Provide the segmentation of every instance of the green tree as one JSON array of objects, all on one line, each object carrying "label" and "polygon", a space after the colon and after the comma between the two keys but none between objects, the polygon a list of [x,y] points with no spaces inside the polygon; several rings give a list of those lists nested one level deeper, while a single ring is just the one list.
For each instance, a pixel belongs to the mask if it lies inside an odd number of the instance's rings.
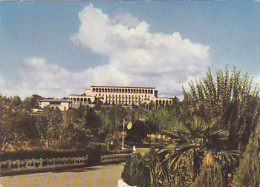
[{"label": "green tree", "polygon": [[14,109],[9,106],[3,106],[2,109],[0,124],[0,138],[1,148],[4,152],[5,151],[12,145],[17,141],[17,131],[15,121],[15,113]]},{"label": "green tree", "polygon": [[117,149],[119,148],[121,143],[121,139],[119,138],[121,135],[123,119],[126,117],[129,109],[125,108],[119,105],[115,105],[111,107],[102,107],[99,114],[100,117],[102,122],[102,126],[100,129],[100,140],[106,142],[107,144],[108,149]]},{"label": "green tree", "polygon": [[43,97],[35,94],[32,95],[32,96],[25,98],[23,102],[22,103],[22,107],[25,109],[30,111],[32,108],[38,108],[38,100],[43,99]]},{"label": "green tree", "polygon": [[22,108],[15,112],[15,122],[17,126],[16,125],[18,133],[19,131],[19,136],[24,138],[25,141],[29,140],[33,140],[38,138],[38,135],[37,130],[34,123],[35,123],[35,117],[28,111]]},{"label": "green tree", "polygon": [[43,148],[47,149],[51,146],[54,146],[60,141],[61,137],[61,129],[62,119],[62,115],[59,109],[55,109],[47,107],[45,107],[42,115],[37,116],[35,125],[41,140]]},{"label": "green tree", "polygon": [[[215,82],[210,71],[206,77],[200,81],[190,82],[190,92],[184,91],[184,99],[181,105],[180,111],[181,115],[178,119],[181,123],[175,123],[174,127],[164,132],[172,139],[166,147],[159,149],[158,153],[159,163],[163,163],[154,166],[162,166],[158,173],[162,173],[161,177],[157,175],[158,180],[154,181],[156,185],[168,184],[168,186],[184,186],[197,185],[211,186],[217,184],[220,186],[230,184],[229,178],[234,172],[238,164],[240,153],[244,151],[249,138],[255,130],[256,125],[259,119],[259,104],[257,88],[252,89],[252,80],[247,74],[242,76],[240,72],[235,70],[231,73],[227,68],[226,71],[218,71]],[[169,112],[164,111],[159,115],[168,118]]]},{"label": "green tree", "polygon": [[243,154],[243,157],[241,158],[239,166],[235,174],[233,184],[235,186],[246,187],[250,186],[255,187],[259,187],[260,183],[260,132],[260,123],[259,121],[255,134],[251,137],[248,145],[247,146],[246,150]]},{"label": "green tree", "polygon": [[127,135],[125,139],[127,141],[138,143],[142,143],[142,140],[146,137],[149,132],[149,128],[147,124],[148,123],[146,123],[142,121],[138,120],[131,123],[133,124],[131,129],[127,129]]},{"label": "green tree", "polygon": [[69,109],[71,110],[66,111],[65,115],[64,119],[65,117],[65,122],[68,123],[77,123],[81,120],[83,115],[83,111],[82,111],[81,107],[77,109],[73,108]]},{"label": "green tree", "polygon": [[217,71],[216,80],[215,82],[210,71],[205,78],[200,81],[190,82],[190,92],[184,91],[184,97],[182,111],[183,117],[187,119],[195,115],[199,116],[204,118],[206,122],[210,122],[213,119],[219,119],[219,128],[225,131],[228,131],[228,144],[230,149],[239,149],[243,151],[248,142],[250,136],[254,130],[259,116],[259,106],[257,97],[258,93],[258,88],[252,89],[252,79],[246,74],[241,76],[241,72],[235,69],[231,73],[227,68],[224,73],[223,71]]},{"label": "green tree", "polygon": [[20,97],[16,95],[17,96],[14,96],[11,100],[10,106],[15,107],[16,107],[20,106],[22,102],[21,101]]},{"label": "green tree", "polygon": [[155,132],[161,130],[169,130],[174,128],[180,120],[180,106],[181,106],[180,102],[176,101],[172,106],[162,107],[154,107],[149,111],[147,112],[146,117],[145,119],[152,129],[153,129],[152,132]]},{"label": "green tree", "polygon": [[97,139],[98,137],[99,132],[99,128],[102,127],[102,122],[100,118],[96,112],[93,108],[90,108],[85,115],[84,127],[85,129],[89,129],[91,131],[91,135],[92,134],[94,139]]},{"label": "green tree", "polygon": [[[257,97],[258,93],[256,89],[251,89],[252,80],[247,74],[242,77],[240,71],[235,70],[231,73],[227,68],[225,72],[218,71],[215,82],[210,71],[202,81],[190,82],[190,92],[184,91],[184,99],[182,103],[181,113],[183,117],[182,120],[183,121],[177,129],[177,131],[173,130],[167,134],[172,138],[172,142],[165,148],[160,151],[160,154],[164,154],[165,161],[169,164],[169,169],[174,184],[179,184],[178,181],[185,181],[182,185],[194,182],[197,177],[204,178],[208,172],[210,178],[211,174],[217,176],[222,176],[218,180],[225,179],[220,183],[227,183],[227,173],[233,173],[237,165],[237,161],[239,157],[239,153],[243,151],[248,139],[254,130],[259,116],[259,105]],[[217,167],[201,167],[204,158],[211,158],[212,162],[219,166],[222,174],[213,172]],[[211,183],[215,182],[212,179]]]},{"label": "green tree", "polygon": [[239,155],[238,151],[227,148],[226,143],[228,139],[228,133],[225,131],[219,129],[219,125],[216,120],[215,120],[208,124],[202,118],[194,117],[193,120],[183,123],[173,132],[165,132],[172,140],[170,144],[166,147],[160,150],[158,154],[161,154],[165,161],[168,163],[169,173],[174,185],[184,185],[188,183],[192,183],[200,173],[203,162],[206,159],[207,164],[216,163],[220,164],[223,174],[226,175],[231,170]]}]

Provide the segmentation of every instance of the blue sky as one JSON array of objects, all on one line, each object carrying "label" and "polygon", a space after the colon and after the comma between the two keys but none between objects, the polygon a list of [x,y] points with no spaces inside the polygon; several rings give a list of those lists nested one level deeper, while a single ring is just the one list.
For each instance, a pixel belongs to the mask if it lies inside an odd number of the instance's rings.
[{"label": "blue sky", "polygon": [[213,71],[224,69],[227,64],[231,69],[234,65],[243,72],[247,72],[255,77],[255,82],[260,82],[260,4],[255,2],[148,2],[125,2],[4,2],[0,3],[0,93],[10,95],[18,95],[25,97],[35,93],[45,96],[62,97],[72,93],[83,93],[84,89],[93,84],[100,85],[156,86],[162,95],[181,95],[181,87],[191,79],[203,77],[210,66]]}]

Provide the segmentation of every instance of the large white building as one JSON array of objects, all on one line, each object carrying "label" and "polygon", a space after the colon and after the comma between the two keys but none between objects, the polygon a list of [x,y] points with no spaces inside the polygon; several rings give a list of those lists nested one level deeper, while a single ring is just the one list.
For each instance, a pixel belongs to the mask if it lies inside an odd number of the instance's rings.
[{"label": "large white building", "polygon": [[137,105],[144,104],[165,105],[169,105],[173,104],[173,99],[175,98],[163,97],[158,97],[158,90],[155,90],[155,87],[140,87],[118,86],[96,86],[92,85],[89,89],[86,89],[85,93],[84,93],[80,95],[70,95],[69,97],[69,101],[71,101],[73,105],[74,104],[78,104],[80,103],[86,105],[92,106],[98,103],[99,102],[103,104],[110,105],[114,105],[118,104],[125,105],[129,106],[134,104]]}]

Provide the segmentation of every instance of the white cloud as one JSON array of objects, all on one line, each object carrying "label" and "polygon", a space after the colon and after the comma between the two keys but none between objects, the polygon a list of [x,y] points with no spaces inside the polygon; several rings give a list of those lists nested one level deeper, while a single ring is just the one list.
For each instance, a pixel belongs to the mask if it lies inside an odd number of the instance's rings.
[{"label": "white cloud", "polygon": [[[156,85],[159,89],[160,93],[171,94],[179,96],[181,95],[181,90],[182,86],[188,87],[188,81],[195,78],[192,75],[187,77],[187,79],[183,79],[183,70],[172,75],[170,69],[170,74],[165,70],[158,70],[157,74],[152,72],[149,74],[148,70],[144,70],[142,74],[135,73],[142,70],[137,70],[132,72],[125,74],[126,70],[120,70],[120,63],[111,63],[107,65],[87,69],[81,72],[72,73],[65,69],[56,65],[48,63],[42,58],[33,57],[24,61],[25,67],[19,72],[20,76],[19,84],[12,84],[8,83],[8,88],[5,79],[0,75],[0,89],[2,90],[1,94],[8,95],[18,95],[23,98],[36,93],[46,97],[63,97],[73,93],[81,94],[90,84],[102,84],[109,85],[113,84],[118,85],[129,85],[129,80],[135,80],[134,85]],[[253,85],[260,84],[260,74],[254,77]],[[164,87],[166,88],[166,92],[162,92]],[[163,81],[161,81],[163,77]]]},{"label": "white cloud", "polygon": [[188,80],[192,77],[199,77],[207,71],[210,64],[209,46],[192,42],[188,39],[183,39],[180,33],[176,32],[171,34],[155,33],[151,33],[149,29],[150,25],[146,22],[142,21],[128,13],[115,16],[115,18],[111,18],[106,14],[92,5],[88,5],[79,13],[79,17],[81,24],[77,33],[72,36],[72,40],[87,49],[90,49],[98,54],[106,56],[108,60],[107,64],[89,68],[80,72],[71,72],[59,66],[47,62],[42,58],[35,57],[25,60],[25,67],[19,71],[21,84],[14,85],[17,94],[23,96],[28,96],[35,93],[45,96],[65,97],[72,93],[83,93],[86,88],[91,85],[118,85],[141,86],[154,86],[159,90],[159,94],[170,95],[181,95],[182,85],[186,85]]},{"label": "white cloud", "polygon": [[122,24],[128,27],[135,27],[140,23],[139,19],[128,13],[125,13],[121,14],[117,14],[113,20],[114,23]]},{"label": "white cloud", "polygon": [[25,65],[26,67],[19,72],[21,79],[20,89],[23,94],[30,95],[36,93],[44,96],[61,97],[67,96],[73,92],[78,93],[82,93],[88,84],[88,73],[84,71],[77,73],[72,73],[65,69],[56,65],[52,64],[46,63],[45,59],[41,58],[33,57],[25,61]]},{"label": "white cloud", "polygon": [[[150,25],[144,21],[140,22],[137,18],[129,14],[125,14],[124,20],[124,14],[116,16],[114,19],[92,5],[88,5],[79,14],[79,18],[81,22],[78,33],[73,36],[72,40],[76,42],[85,48],[90,49],[99,54],[104,55],[109,59],[108,64],[87,70],[98,84],[122,84],[144,86],[156,86],[163,94],[180,94],[182,84],[185,84],[190,77],[199,77],[207,71],[210,64],[209,50],[209,46],[191,42],[189,39],[183,39],[180,33],[176,32],[171,34],[153,33],[149,31]],[[127,20],[132,20],[131,24],[127,24]]]}]

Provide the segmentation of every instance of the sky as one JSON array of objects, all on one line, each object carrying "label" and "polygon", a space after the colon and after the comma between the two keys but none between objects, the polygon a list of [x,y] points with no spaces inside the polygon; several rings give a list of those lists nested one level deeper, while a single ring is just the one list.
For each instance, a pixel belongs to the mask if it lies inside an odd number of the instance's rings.
[{"label": "sky", "polygon": [[8,96],[18,95],[23,98],[34,94],[57,98],[66,97],[71,94],[81,94],[91,85],[152,86],[159,90],[159,95],[170,96],[182,96],[182,86],[186,88],[190,80],[204,78],[209,69],[214,73],[218,70],[224,70],[227,65],[231,70],[234,66],[243,73],[247,73],[254,78],[254,84],[260,83],[260,2],[211,2],[129,1],[119,2],[0,2],[0,94]]}]

